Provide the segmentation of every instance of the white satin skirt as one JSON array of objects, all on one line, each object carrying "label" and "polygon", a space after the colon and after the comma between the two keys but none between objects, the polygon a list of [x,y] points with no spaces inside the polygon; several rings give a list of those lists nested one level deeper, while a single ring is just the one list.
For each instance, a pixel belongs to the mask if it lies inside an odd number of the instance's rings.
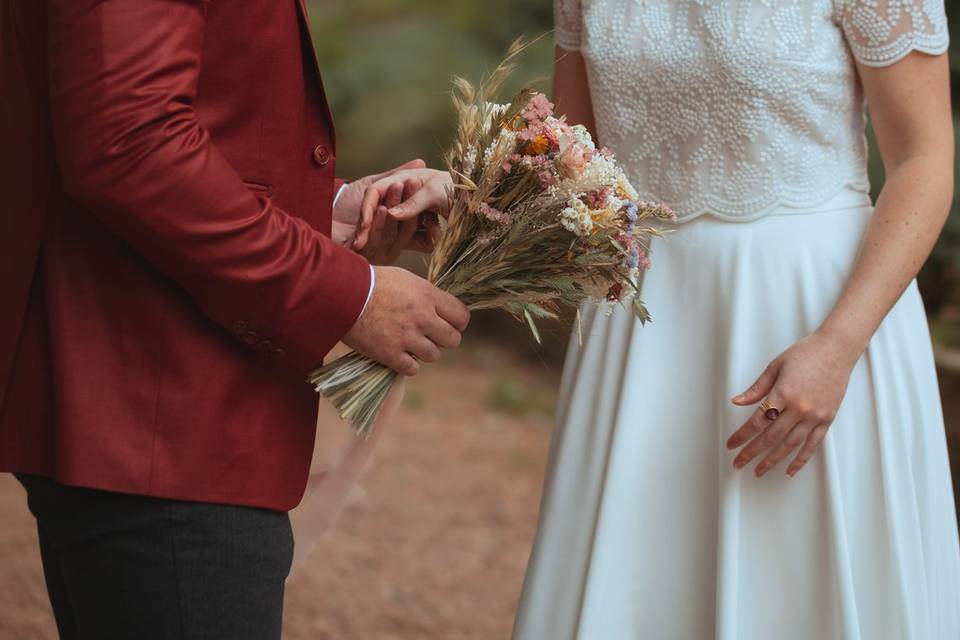
[{"label": "white satin skirt", "polygon": [[575,330],[566,366],[538,530],[514,632],[514,640],[954,640],[960,638],[960,550],[940,399],[928,329],[917,286],[912,283],[884,322],[855,369],[844,402],[822,448],[793,480],[785,476],[785,463],[758,480],[749,468],[736,473],[724,442],[753,410],[734,407],[729,399],[746,388],[779,353],[816,329],[836,301],[851,271],[872,211],[862,195],[846,193],[814,211],[789,210],[750,223],[731,223],[705,217],[679,226],[669,237],[656,241],[641,290],[655,320],[644,328],[627,312],[584,311],[582,346]]}]

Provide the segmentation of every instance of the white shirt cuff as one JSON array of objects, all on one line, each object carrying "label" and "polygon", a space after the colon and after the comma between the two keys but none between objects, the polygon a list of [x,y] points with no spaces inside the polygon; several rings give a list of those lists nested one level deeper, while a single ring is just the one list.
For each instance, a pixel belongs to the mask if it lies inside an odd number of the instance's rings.
[{"label": "white shirt cuff", "polygon": [[333,207],[336,207],[337,203],[348,183],[344,183],[340,188],[336,194],[333,201]]},{"label": "white shirt cuff", "polygon": [[[370,283],[368,293],[362,310],[360,316],[364,314],[371,299],[375,286],[376,272],[372,264],[370,266]],[[340,188],[335,196],[333,203],[334,208],[347,185],[345,182]]]},{"label": "white shirt cuff", "polygon": [[370,265],[370,284],[366,300],[360,315],[362,317],[366,310],[371,300],[375,285],[376,272],[373,266],[374,265]]}]

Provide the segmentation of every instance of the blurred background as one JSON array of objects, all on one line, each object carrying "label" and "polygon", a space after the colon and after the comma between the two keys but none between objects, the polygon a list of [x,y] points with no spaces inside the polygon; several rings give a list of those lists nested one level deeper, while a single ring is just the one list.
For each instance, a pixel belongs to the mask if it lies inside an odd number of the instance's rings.
[{"label": "blurred background", "polygon": [[[377,459],[345,513],[289,587],[285,617],[285,637],[294,640],[494,640],[508,637],[535,526],[554,403],[567,337],[562,328],[544,332],[545,345],[536,347],[524,329],[496,315],[475,317],[463,348],[412,380],[400,418],[381,443]],[[338,126],[340,175],[359,178],[418,156],[439,169],[454,126],[448,90],[454,73],[476,80],[497,63],[516,36],[536,37],[552,29],[552,0],[309,0],[315,44]],[[0,531],[0,640],[48,640],[55,636],[42,581],[33,527],[18,486],[8,477],[0,477],[0,511],[5,519]],[[936,345],[954,469],[960,468],[960,217],[955,213],[921,280]],[[522,59],[515,84],[542,77],[541,88],[549,90],[553,44],[549,36],[536,43]],[[960,34],[960,0],[947,0],[953,34]],[[882,166],[874,154],[870,167],[875,190],[883,184]],[[954,95],[960,86],[960,47],[952,55]],[[418,269],[422,258],[407,256],[405,266]],[[326,412],[320,420],[330,426]]]}]

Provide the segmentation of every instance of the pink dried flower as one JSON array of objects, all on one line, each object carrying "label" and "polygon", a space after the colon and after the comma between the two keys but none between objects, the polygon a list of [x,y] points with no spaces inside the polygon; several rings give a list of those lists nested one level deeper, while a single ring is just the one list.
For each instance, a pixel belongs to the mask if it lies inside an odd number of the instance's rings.
[{"label": "pink dried flower", "polygon": [[630,234],[624,232],[620,232],[616,237],[617,242],[623,246],[625,250],[629,252],[636,247],[636,242],[634,236]]},{"label": "pink dried flower", "polygon": [[482,203],[479,208],[479,213],[491,221],[503,225],[508,225],[511,223],[512,219],[510,215],[491,206],[486,203]]},{"label": "pink dried flower", "polygon": [[559,151],[561,147],[560,138],[556,129],[551,126],[543,126],[541,134],[549,143],[549,147],[551,151],[555,152]]},{"label": "pink dried flower", "polygon": [[553,114],[554,104],[549,101],[543,94],[537,92],[530,100],[521,112],[521,116],[529,122],[533,122],[545,120]]},{"label": "pink dried flower", "polygon": [[579,143],[569,144],[565,150],[561,152],[558,158],[559,169],[564,176],[570,178],[576,178],[582,174],[593,155],[593,151],[587,147]]},{"label": "pink dried flower", "polygon": [[643,250],[639,250],[638,255],[638,268],[642,270],[648,270],[652,265],[651,261],[648,256],[647,252]]},{"label": "pink dried flower", "polygon": [[540,171],[549,166],[551,160],[545,155],[538,155],[534,156],[523,156],[520,161],[521,166],[526,170],[535,172]]},{"label": "pink dried flower", "polygon": [[559,184],[559,178],[550,168],[537,172],[537,178],[540,184],[543,188],[548,189],[558,184]]},{"label": "pink dried flower", "polygon": [[537,122],[520,130],[517,135],[520,140],[527,142],[532,142],[540,133],[541,126]]},{"label": "pink dried flower", "polygon": [[613,192],[613,188],[606,186],[598,190],[587,192],[585,195],[585,203],[592,209],[601,209],[605,208],[609,199]]}]

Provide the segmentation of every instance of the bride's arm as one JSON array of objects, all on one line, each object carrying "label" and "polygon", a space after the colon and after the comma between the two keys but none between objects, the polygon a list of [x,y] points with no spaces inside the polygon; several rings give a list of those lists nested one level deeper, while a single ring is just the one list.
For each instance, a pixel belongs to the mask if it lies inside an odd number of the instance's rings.
[{"label": "bride's arm", "polygon": [[953,195],[954,141],[950,100],[948,59],[946,55],[934,57],[915,53],[899,64],[883,69],[860,66],[858,70],[863,83],[887,177],[850,282],[821,330],[835,335],[852,353],[862,353],[883,319],[928,258],[943,228],[950,210]]},{"label": "bride's arm", "polygon": [[558,46],[555,50],[555,70],[553,95],[557,114],[566,116],[569,124],[582,124],[589,130],[594,140],[599,142],[597,135],[585,63],[583,57],[580,53],[566,50]]},{"label": "bride's arm", "polygon": [[883,320],[923,265],[941,232],[952,202],[954,148],[947,55],[933,56],[914,53],[895,65],[881,68],[858,65],[886,172],[886,180],[851,276],[841,296],[819,330],[778,357],[747,392],[733,400],[738,405],[753,405],[766,397],[774,407],[782,408],[781,416],[772,422],[759,411],[728,440],[731,450],[749,442],[733,462],[738,469],[765,453],[755,472],[762,475],[799,447],[800,451],[786,471],[792,476],[806,463],[822,441],[843,399],[852,369]]}]

